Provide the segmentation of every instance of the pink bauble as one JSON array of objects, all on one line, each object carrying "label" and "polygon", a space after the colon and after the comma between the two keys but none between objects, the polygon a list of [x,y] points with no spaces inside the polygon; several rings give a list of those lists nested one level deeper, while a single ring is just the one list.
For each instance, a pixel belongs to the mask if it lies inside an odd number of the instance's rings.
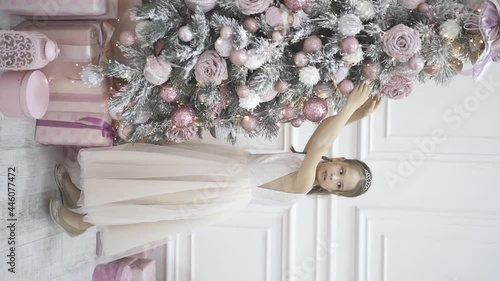
[{"label": "pink bauble", "polygon": [[354,84],[351,80],[345,79],[338,85],[339,90],[343,95],[347,95],[351,93],[354,89]]},{"label": "pink bauble", "polygon": [[307,0],[285,0],[284,2],[286,7],[291,10],[294,11],[298,11],[303,9],[307,3]]},{"label": "pink bauble", "polygon": [[129,31],[122,31],[119,36],[119,41],[125,46],[130,46],[134,44],[135,42],[135,37],[133,33]]},{"label": "pink bauble", "polygon": [[287,92],[288,88],[289,88],[289,84],[285,81],[279,81],[275,83],[274,88],[278,93],[283,93]]},{"label": "pink bauble", "polygon": [[275,27],[282,23],[281,15],[281,11],[279,8],[272,6],[265,12],[265,20],[268,25],[272,27]]},{"label": "pink bauble", "polygon": [[307,56],[305,52],[299,51],[294,56],[294,62],[297,67],[303,67],[307,66],[308,62]]},{"label": "pink bauble", "polygon": [[243,86],[238,86],[236,91],[239,98],[247,98],[249,95],[251,91],[250,87],[245,85],[241,85]]},{"label": "pink bauble", "polygon": [[249,17],[244,20],[243,25],[246,30],[251,33],[253,33],[257,32],[259,28],[259,24],[257,20],[256,19],[252,17]]},{"label": "pink bauble", "polygon": [[166,83],[168,84],[163,84],[160,88],[159,93],[158,93],[162,100],[169,103],[174,102],[176,101],[179,95],[179,93],[177,89],[174,84]]},{"label": "pink bauble", "polygon": [[408,9],[415,9],[422,3],[426,1],[424,0],[398,0],[399,4],[404,7]]},{"label": "pink bauble", "polygon": [[241,119],[241,125],[243,129],[249,132],[254,131],[257,127],[258,123],[258,119],[254,116],[246,116]]},{"label": "pink bauble", "polygon": [[131,128],[122,124],[120,124],[117,130],[117,133],[120,138],[124,140],[126,140],[128,135],[130,134],[131,130]]},{"label": "pink bauble", "polygon": [[123,115],[122,117],[123,111],[121,110],[115,110],[113,111],[109,111],[108,113],[110,117],[114,120],[119,121],[123,119]]},{"label": "pink bauble", "polygon": [[324,119],[328,113],[328,109],[327,102],[324,100],[318,97],[312,97],[305,101],[303,105],[303,116],[308,120],[314,122],[318,122]]},{"label": "pink bauble", "polygon": [[335,74],[335,76],[334,83],[338,85],[340,83],[347,77],[349,73],[349,69],[345,67],[340,67]]},{"label": "pink bauble", "polygon": [[171,111],[170,118],[173,123],[174,126],[183,128],[184,127],[190,126],[194,121],[195,116],[195,112],[192,107],[185,105],[180,105]]},{"label": "pink bauble", "polygon": [[248,52],[246,49],[242,49],[238,50],[233,49],[230,54],[230,60],[234,65],[243,66],[247,62],[248,58]]},{"label": "pink bauble", "polygon": [[228,26],[225,26],[221,28],[220,33],[220,37],[223,39],[231,39],[234,33],[234,31],[232,27]]},{"label": "pink bauble", "polygon": [[317,36],[311,36],[307,38],[306,38],[303,45],[303,51],[307,53],[313,53],[317,52],[321,50],[323,45],[321,39]]},{"label": "pink bauble", "polygon": [[419,72],[424,68],[425,64],[425,60],[422,56],[418,55],[416,55],[412,58],[411,58],[408,64],[411,69]]},{"label": "pink bauble", "polygon": [[299,127],[303,124],[304,120],[305,119],[301,116],[300,116],[296,118],[291,121],[291,125],[294,127],[298,128]]},{"label": "pink bauble", "polygon": [[419,13],[426,14],[430,12],[430,8],[428,4],[426,3],[420,3],[417,8]]},{"label": "pink bauble", "polygon": [[281,114],[282,120],[287,121],[289,121],[297,117],[297,113],[294,107],[288,106],[286,107],[285,107],[281,110]]},{"label": "pink bauble", "polygon": [[283,33],[279,31],[274,31],[272,34],[272,40],[276,42],[278,42],[283,41],[284,37]]},{"label": "pink bauble", "polygon": [[359,43],[358,39],[352,36],[345,37],[347,38],[342,39],[340,46],[341,50],[344,54],[352,54],[356,53],[359,48]]},{"label": "pink bauble", "polygon": [[380,70],[381,70],[380,66],[378,63],[370,62],[366,62],[363,66],[362,73],[364,77],[370,80],[374,80],[377,79],[380,74]]}]

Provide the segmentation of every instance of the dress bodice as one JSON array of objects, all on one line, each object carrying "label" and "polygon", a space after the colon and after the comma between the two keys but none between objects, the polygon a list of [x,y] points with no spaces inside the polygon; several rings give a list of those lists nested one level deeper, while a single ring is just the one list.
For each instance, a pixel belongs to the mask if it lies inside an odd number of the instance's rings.
[{"label": "dress bodice", "polygon": [[303,196],[303,194],[290,193],[278,191],[260,187],[265,184],[294,172],[298,171],[304,158],[304,155],[292,153],[279,153],[275,154],[252,154],[248,155],[248,168],[249,182],[252,189],[252,203],[269,204],[274,204],[277,202],[289,203],[294,201]]}]

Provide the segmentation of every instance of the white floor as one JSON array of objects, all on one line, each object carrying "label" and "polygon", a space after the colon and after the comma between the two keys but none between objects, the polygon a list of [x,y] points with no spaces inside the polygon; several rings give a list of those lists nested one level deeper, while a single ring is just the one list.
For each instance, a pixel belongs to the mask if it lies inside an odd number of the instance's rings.
[{"label": "white floor", "polygon": [[[34,142],[35,121],[26,119],[16,119],[0,117],[0,184],[2,192],[0,194],[0,276],[0,280],[11,280],[64,281],[91,280],[92,271],[95,266],[95,228],[78,237],[72,238],[65,234],[51,221],[48,211],[48,199],[59,195],[52,175],[52,171],[55,164],[63,160],[63,154],[60,148],[43,146]],[[15,233],[16,274],[8,273],[7,256],[10,251],[10,247],[7,243],[11,231],[6,228],[9,214],[7,192],[8,181],[7,176],[10,167],[15,168],[15,215],[17,219]]]}]

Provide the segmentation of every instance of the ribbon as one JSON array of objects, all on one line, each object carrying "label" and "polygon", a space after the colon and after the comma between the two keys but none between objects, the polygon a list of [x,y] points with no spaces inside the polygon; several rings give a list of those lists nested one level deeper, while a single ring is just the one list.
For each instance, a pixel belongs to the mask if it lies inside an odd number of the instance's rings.
[{"label": "ribbon", "polygon": [[101,61],[102,57],[110,48],[109,43],[110,42],[115,29],[114,27],[107,22],[103,21],[95,24],[97,33],[97,44],[88,45],[82,46],[78,45],[74,45],[58,44],[60,51],[59,56],[57,60],[61,62],[70,62],[75,63],[88,62],[94,58],[98,58],[98,61]]},{"label": "ribbon", "polygon": [[66,128],[83,129],[89,129],[100,130],[102,133],[102,137],[107,138],[112,138],[114,133],[113,128],[110,124],[103,120],[98,118],[91,117],[87,117],[78,120],[75,122],[62,121],[54,120],[37,120],[37,126],[50,127]]}]

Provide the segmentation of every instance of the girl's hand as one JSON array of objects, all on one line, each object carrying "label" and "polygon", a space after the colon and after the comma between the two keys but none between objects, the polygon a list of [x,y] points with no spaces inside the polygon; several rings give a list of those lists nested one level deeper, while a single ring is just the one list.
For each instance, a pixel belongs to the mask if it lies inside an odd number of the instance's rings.
[{"label": "girl's hand", "polygon": [[377,97],[372,97],[367,100],[364,104],[357,109],[353,115],[356,115],[357,119],[358,120],[359,120],[369,115],[375,111],[381,103],[382,99],[380,97],[376,96]]},{"label": "girl's hand", "polygon": [[371,90],[367,83],[363,82],[363,83],[357,85],[354,89],[349,95],[346,106],[347,105],[348,105],[354,110],[358,110],[359,108],[363,106],[368,99],[370,95]]}]

